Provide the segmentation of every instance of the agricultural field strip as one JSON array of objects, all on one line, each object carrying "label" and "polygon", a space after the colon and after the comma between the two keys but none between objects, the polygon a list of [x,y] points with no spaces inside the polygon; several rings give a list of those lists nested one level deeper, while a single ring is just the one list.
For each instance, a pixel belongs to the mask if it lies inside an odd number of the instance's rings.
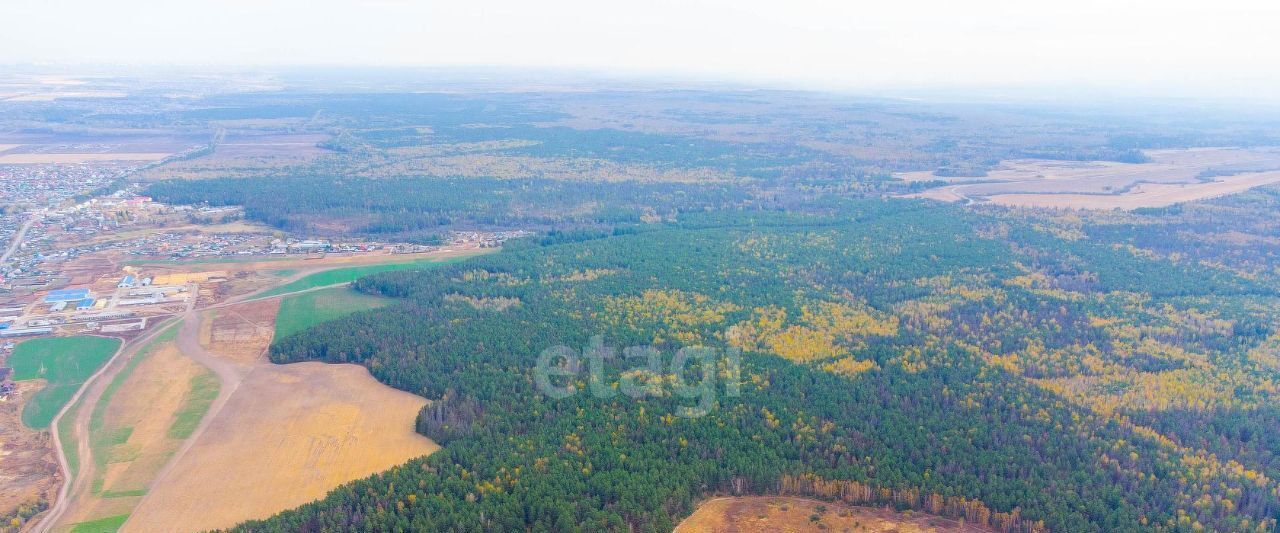
[{"label": "agricultural field strip", "polygon": [[[78,405],[81,399],[89,389],[99,382],[98,378],[111,369],[113,373],[119,371],[122,367],[117,368],[117,363],[124,357],[131,357],[169,327],[162,323],[151,332],[128,343],[123,343],[109,361],[84,383],[62,410],[54,418],[50,427],[58,428],[62,418],[72,411],[72,405],[82,410],[92,408],[87,405]],[[66,511],[71,485],[84,478],[73,478],[70,466],[59,431],[51,431],[60,467],[65,481],[59,489],[56,500],[47,513],[39,522],[32,526],[32,533],[49,532]],[[76,439],[79,462],[83,465],[89,448],[87,430],[87,417],[82,424],[73,430],[73,435],[79,434]]]},{"label": "agricultural field strip", "polygon": [[[182,464],[180,460],[199,442],[207,427],[215,423],[226,404],[232,400],[233,394],[253,371],[253,368],[238,368],[205,349],[198,340],[200,314],[192,314],[187,318],[179,335],[179,341],[184,351],[211,368],[223,382],[218,395],[199,425],[156,478],[155,486],[161,486],[167,476],[171,475],[174,468]],[[298,274],[282,280],[277,288],[290,286],[302,281],[298,286],[306,286],[319,280],[330,281],[323,276],[328,272],[341,271],[340,277],[350,274],[356,277],[382,271],[404,268],[423,267],[428,268],[456,261],[461,258],[446,258],[442,260],[416,260],[411,262],[329,269],[323,271]],[[236,306],[252,302],[275,299],[287,301],[292,297],[317,294],[349,285],[349,281],[339,283],[315,286],[287,292],[264,295],[260,293],[272,291],[271,287],[245,297],[202,308],[198,311],[218,309],[234,310]],[[143,509],[152,496],[149,491],[137,508]],[[315,317],[304,317],[303,322],[314,322]]]},{"label": "agricultural field strip", "polygon": [[[61,471],[67,481],[59,490],[57,500],[46,515],[33,527],[32,532],[49,531],[66,510],[67,500],[71,484],[78,481],[72,474],[72,470],[60,436],[61,431],[52,431]],[[107,368],[112,368],[118,358],[127,351],[134,354],[170,326],[163,323],[153,331],[121,347],[112,359],[103,365],[99,372],[83,385],[53,420],[52,427],[58,427],[63,416],[74,406],[78,409],[92,409],[83,405],[78,405],[85,392]],[[72,431],[77,441],[77,458],[81,464],[87,456],[88,440],[86,419],[84,429],[87,431]],[[224,403],[225,399],[221,402],[215,401],[204,418],[209,419],[211,414]],[[221,304],[216,304],[205,308],[216,308],[234,304],[234,301]],[[306,292],[323,289],[328,287],[318,287],[297,292]],[[274,298],[288,296],[288,293],[267,297]],[[156,478],[157,482],[165,472],[163,471]],[[196,436],[200,430],[199,426],[192,436]],[[180,319],[179,323],[185,323],[187,319]],[[188,443],[194,439],[188,438]]]},{"label": "agricultural field strip", "polygon": [[[14,367],[15,378],[19,380],[44,379],[47,384],[24,405],[23,420],[26,425],[34,429],[42,429],[51,425],[53,417],[67,405],[73,402],[74,393],[107,362],[120,346],[119,339],[96,336],[76,336],[55,338],[33,339],[20,344],[10,361]],[[65,394],[66,400],[60,397]]]},{"label": "agricultural field strip", "polygon": [[[227,429],[227,425],[251,432],[246,425],[252,426],[257,418],[245,420],[246,405],[261,405],[253,396],[281,388],[314,387],[319,383],[331,383],[320,390],[343,391],[332,401],[306,394],[305,402],[325,404],[329,401],[336,414],[353,409],[366,409],[360,419],[372,416],[368,405],[361,408],[359,403],[350,404],[351,399],[383,396],[385,401],[395,400],[401,406],[411,398],[416,407],[387,411],[398,412],[410,419],[425,400],[399,391],[394,391],[373,380],[365,370],[327,365],[315,366],[280,366],[261,362],[237,367],[241,376],[236,385],[236,393],[231,395],[224,406],[211,408],[200,425],[220,428],[211,432],[201,428],[185,442],[183,448],[165,467],[165,481],[159,480],[154,484],[155,490],[145,495],[136,512],[125,523],[124,530],[146,530],[154,528],[163,523],[182,523],[190,525],[192,520],[197,520],[201,528],[220,527],[242,520],[264,510],[253,511],[245,515],[241,505],[219,505],[223,509],[215,513],[194,510],[175,500],[178,494],[187,494],[200,488],[192,487],[193,469],[199,471],[207,462],[223,456],[228,450],[246,443]],[[338,476],[333,484],[316,487],[312,478],[306,489],[307,498],[318,497],[353,473],[351,469],[356,469],[357,477],[377,470],[366,470],[378,462],[378,443],[392,448],[381,451],[399,457],[394,463],[433,450],[434,444],[410,430],[408,437],[387,435],[375,438],[361,433],[349,435],[345,439],[365,435],[313,459],[319,460],[315,475],[322,472],[327,476]],[[220,307],[238,320],[245,321],[256,328],[262,324],[239,315],[235,306],[288,296],[286,303],[292,298],[304,298],[333,291],[339,291],[344,284],[334,286],[320,287],[257,299],[230,302]],[[200,328],[191,326],[192,319],[184,328],[182,341],[199,343]],[[370,456],[353,462],[351,452],[343,452],[350,446],[364,446],[362,456]],[[298,504],[297,495],[279,494],[286,508]],[[211,347],[205,353],[225,362],[226,353]],[[313,438],[328,442],[334,429],[326,429]],[[300,411],[287,409],[281,413],[278,408],[275,416],[292,416]],[[351,387],[370,387],[374,389],[354,395]],[[276,478],[269,476],[259,481],[263,483],[279,482]],[[275,504],[255,500],[254,508]],[[367,426],[367,422],[350,429],[363,432]],[[208,471],[194,477],[208,480]],[[225,524],[219,522],[233,516],[238,517]],[[214,331],[210,330],[210,342],[217,343],[214,339]],[[236,496],[227,494],[221,497],[235,500]],[[316,317],[310,316],[299,319],[314,321]],[[417,451],[404,456],[396,455],[409,453],[409,448]],[[303,427],[285,433],[292,435]],[[259,417],[265,415],[260,411],[252,416]],[[292,460],[281,455],[278,460]],[[339,307],[343,307],[342,302],[335,302]],[[273,394],[284,394],[283,389]],[[389,463],[381,465],[384,469]]]},{"label": "agricultural field strip", "polygon": [[980,202],[1047,207],[1122,208],[1153,207],[1178,202],[1209,198],[1279,181],[1280,154],[1272,149],[1218,149],[1154,150],[1148,153],[1154,161],[1147,163],[1084,162],[1025,159],[1005,161],[982,177],[936,177],[929,171],[900,173],[896,176],[907,182],[943,181],[944,185],[906,196],[948,201]]}]

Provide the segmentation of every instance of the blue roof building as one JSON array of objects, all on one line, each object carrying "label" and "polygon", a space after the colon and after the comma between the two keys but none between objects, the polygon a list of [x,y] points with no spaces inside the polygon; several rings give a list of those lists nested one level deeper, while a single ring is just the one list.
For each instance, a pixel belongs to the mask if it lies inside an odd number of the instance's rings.
[{"label": "blue roof building", "polygon": [[67,302],[79,301],[89,297],[90,293],[89,289],[85,288],[77,288],[75,289],[62,289],[50,291],[44,298],[44,303]]}]

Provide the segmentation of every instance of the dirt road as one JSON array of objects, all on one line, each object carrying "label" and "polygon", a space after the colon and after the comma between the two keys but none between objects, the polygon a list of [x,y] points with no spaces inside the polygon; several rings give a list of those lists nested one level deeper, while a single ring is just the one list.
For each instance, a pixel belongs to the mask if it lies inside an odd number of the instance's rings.
[{"label": "dirt road", "polygon": [[[202,318],[199,311],[193,310],[184,315],[181,328],[177,335],[175,342],[182,353],[214,372],[220,382],[219,392],[194,432],[189,436],[164,467],[156,476],[152,483],[159,484],[171,473],[174,467],[200,438],[252,369],[251,365],[238,365],[228,360],[214,356],[200,343],[200,327]],[[145,504],[151,493],[149,492],[139,504],[139,508]]]},{"label": "dirt road", "polygon": [[[307,269],[280,280],[268,287],[221,302],[196,308],[197,298],[190,298],[184,311],[176,314],[150,332],[126,344],[77,394],[53,422],[53,437],[61,469],[68,482],[63,485],[52,508],[30,531],[45,532],[64,525],[70,503],[76,501],[76,496],[90,490],[95,474],[89,432],[89,425],[93,407],[101,398],[105,389],[130,359],[159,334],[175,324],[180,328],[174,342],[181,353],[212,371],[220,382],[219,392],[197,427],[154,478],[152,485],[157,486],[165,480],[215,420],[244,381],[262,362],[244,363],[213,355],[201,342],[201,327],[206,311],[230,307],[256,301],[279,299],[293,295],[350,285],[341,283],[268,296],[258,296],[263,292],[314,273],[347,265],[327,265],[323,268]],[[73,479],[56,429],[62,416],[75,416],[72,432],[80,461],[80,470]],[[413,442],[418,454],[431,452],[436,445],[415,433],[415,437],[427,443]],[[137,506],[141,509],[152,495],[149,490]],[[361,474],[367,475],[398,463],[393,462]],[[416,413],[418,407],[407,408],[409,421]],[[84,404],[73,413],[72,408],[82,399]],[[402,462],[415,455],[410,454],[396,459]],[[378,388],[386,387],[369,378]],[[356,392],[354,396],[364,396],[366,392]],[[442,254],[451,257],[458,252]],[[361,369],[366,378],[367,371]]]},{"label": "dirt road", "polygon": [[37,219],[38,215],[33,214],[20,228],[14,236],[12,241],[4,253],[0,257],[0,263],[6,262],[19,248],[27,232]]},{"label": "dirt road", "polygon": [[[58,492],[56,500],[44,517],[31,528],[32,533],[49,532],[65,513],[72,495],[90,489],[90,481],[93,477],[94,464],[88,438],[92,408],[87,408],[99,400],[111,381],[142,348],[168,328],[168,324],[161,324],[152,331],[127,343],[123,343],[114,356],[96,373],[87,380],[85,385],[71,398],[63,409],[52,421],[50,428],[61,471],[65,480]],[[63,450],[59,429],[61,419],[66,416],[74,416],[72,433],[80,460],[80,474],[72,480],[68,460]],[[84,407],[76,410],[76,406],[83,399]]]}]

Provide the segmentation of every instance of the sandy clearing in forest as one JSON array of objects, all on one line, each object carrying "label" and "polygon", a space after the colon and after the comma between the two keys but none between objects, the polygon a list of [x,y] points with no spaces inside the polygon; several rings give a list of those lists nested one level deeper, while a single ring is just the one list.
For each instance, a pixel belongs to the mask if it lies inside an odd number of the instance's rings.
[{"label": "sandy clearing in forest", "polygon": [[309,362],[286,365],[264,364],[253,369],[191,448],[138,507],[123,531],[197,531],[231,526],[248,519],[263,518],[319,498],[337,486],[381,471],[439,449],[432,441],[414,432],[413,421],[426,399],[379,384],[364,367]]},{"label": "sandy clearing in forest", "polygon": [[43,164],[76,163],[102,161],[158,161],[172,154],[167,153],[149,153],[10,153],[0,155],[0,164]]},{"label": "sandy clearing in forest", "polygon": [[[979,533],[987,530],[939,517],[918,513],[906,514],[878,508],[860,507],[793,497],[745,496],[712,499],[701,504],[694,513],[675,528],[676,533],[728,532],[759,533],[771,532],[850,531],[911,533],[928,532]],[[825,512],[818,512],[819,505],[826,507]],[[819,520],[811,520],[815,514]]]}]

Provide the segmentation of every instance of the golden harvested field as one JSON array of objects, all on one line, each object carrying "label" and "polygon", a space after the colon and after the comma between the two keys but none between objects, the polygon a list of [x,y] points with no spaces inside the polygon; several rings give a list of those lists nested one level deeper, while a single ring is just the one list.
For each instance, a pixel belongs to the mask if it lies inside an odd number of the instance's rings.
[{"label": "golden harvested field", "polygon": [[127,531],[196,531],[230,526],[247,519],[262,518],[319,498],[340,484],[376,473],[439,449],[432,441],[414,432],[414,420],[425,399],[381,385],[361,366],[302,363],[287,365],[262,365],[252,370],[188,452],[180,458],[135,511],[123,529]]},{"label": "golden harvested field", "polygon": [[14,153],[0,154],[0,164],[43,164],[78,163],[100,161],[157,161],[169,156],[169,153],[149,153]]},{"label": "golden harvested field", "polygon": [[976,533],[988,530],[964,525],[957,521],[918,513],[900,513],[883,509],[851,506],[792,497],[733,497],[713,499],[704,503],[675,529],[676,533],[731,532],[753,533],[796,532],[883,532],[914,533],[933,532]]},{"label": "golden harvested field", "polygon": [[1146,152],[1152,162],[1139,164],[1091,161],[1015,160],[1003,162],[984,177],[939,178],[928,172],[903,173],[896,176],[909,182],[937,180],[948,184],[909,196],[950,202],[959,201],[988,202],[1002,205],[1094,209],[1131,209],[1143,207],[1157,207],[1240,192],[1250,188],[1280,182],[1280,148],[1200,148],[1179,150],[1155,150]]},{"label": "golden harvested field", "polygon": [[989,202],[1003,205],[1029,207],[1093,209],[1122,209],[1127,210],[1145,207],[1161,207],[1179,203],[1218,197],[1236,193],[1260,186],[1280,183],[1280,172],[1260,172],[1221,177],[1206,183],[1183,184],[1144,183],[1135,186],[1126,193],[1113,195],[1083,194],[1005,194],[991,197]]},{"label": "golden harvested field", "polygon": [[167,342],[146,355],[114,391],[96,423],[91,423],[91,444],[96,465],[89,471],[93,477],[92,490],[73,495],[69,513],[63,517],[64,523],[71,524],[126,514],[137,504],[154,479],[184,440],[171,432],[191,394],[193,379],[201,375],[211,376],[210,372],[180,352],[173,342]]}]

